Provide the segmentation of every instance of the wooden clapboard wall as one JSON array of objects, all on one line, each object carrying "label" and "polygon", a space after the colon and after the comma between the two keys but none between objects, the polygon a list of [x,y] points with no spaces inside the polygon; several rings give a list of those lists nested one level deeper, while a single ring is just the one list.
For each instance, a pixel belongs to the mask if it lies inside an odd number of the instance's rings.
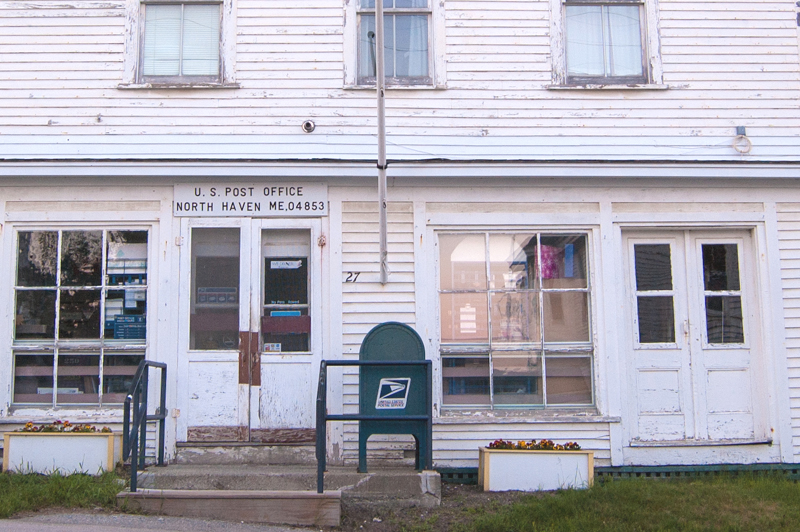
[{"label": "wooden clapboard wall", "polygon": [[[390,157],[419,158],[565,159],[798,160],[797,103],[800,68],[795,2],[731,0],[658,0],[658,38],[665,90],[548,90],[553,81],[551,33],[559,30],[549,0],[450,0],[436,4],[433,21],[441,87],[433,90],[390,90],[387,103]],[[27,157],[87,157],[363,158],[374,156],[375,106],[373,91],[345,89],[345,65],[353,63],[352,9],[340,0],[238,0],[230,16],[236,16],[235,37],[226,60],[241,88],[218,90],[119,90],[135,51],[128,38],[137,0],[11,0],[0,3],[0,125],[4,138],[1,155]],[[746,126],[754,147],[748,156],[741,156],[730,146],[737,126]],[[318,126],[313,134],[303,135],[299,124],[312,118]]]}]

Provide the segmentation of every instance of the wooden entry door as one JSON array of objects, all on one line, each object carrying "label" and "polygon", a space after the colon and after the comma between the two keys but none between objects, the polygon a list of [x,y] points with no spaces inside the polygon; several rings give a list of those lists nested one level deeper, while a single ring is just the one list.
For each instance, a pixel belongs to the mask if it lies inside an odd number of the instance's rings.
[{"label": "wooden entry door", "polygon": [[751,238],[749,232],[665,231],[661,232],[631,232],[624,235],[629,295],[628,316],[630,346],[628,431],[631,443],[702,443],[747,442],[765,437],[766,424],[760,412],[762,405],[757,393],[758,370],[753,366],[757,360],[760,334],[755,293],[755,269]]},{"label": "wooden entry door", "polygon": [[188,308],[188,326],[180,336],[185,355],[180,374],[187,394],[187,441],[292,442],[313,440],[313,364],[321,358],[319,336],[319,313],[312,310],[312,304],[320,298],[319,253],[311,253],[312,236],[319,231],[319,220],[203,219],[184,221],[184,249],[182,265],[181,292]]}]

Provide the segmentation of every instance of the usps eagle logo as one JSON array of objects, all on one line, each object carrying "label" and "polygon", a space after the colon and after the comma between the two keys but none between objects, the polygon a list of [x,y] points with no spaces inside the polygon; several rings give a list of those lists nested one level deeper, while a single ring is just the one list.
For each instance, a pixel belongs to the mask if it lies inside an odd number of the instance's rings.
[{"label": "usps eagle logo", "polygon": [[410,386],[410,378],[382,378],[379,384],[376,406],[376,409],[405,409]]}]

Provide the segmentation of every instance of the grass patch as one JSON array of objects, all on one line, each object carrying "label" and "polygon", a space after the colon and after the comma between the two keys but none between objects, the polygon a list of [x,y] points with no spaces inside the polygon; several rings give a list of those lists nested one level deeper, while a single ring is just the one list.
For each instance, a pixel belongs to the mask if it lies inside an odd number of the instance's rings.
[{"label": "grass patch", "polygon": [[118,481],[119,477],[113,471],[97,476],[78,474],[64,476],[56,474],[47,476],[35,474],[0,473],[0,518],[7,518],[22,511],[33,511],[48,507],[64,507],[73,508],[102,507],[111,508],[115,506],[117,493],[121,491],[122,486]]},{"label": "grass patch", "polygon": [[488,512],[476,512],[469,522],[461,522],[451,530],[462,532],[579,532],[615,530],[624,532],[689,531],[797,531],[800,521],[800,485],[782,477],[742,475],[737,477],[723,477],[683,480],[624,479],[598,484],[587,490],[566,490],[544,495],[531,495],[514,504],[492,509]]}]

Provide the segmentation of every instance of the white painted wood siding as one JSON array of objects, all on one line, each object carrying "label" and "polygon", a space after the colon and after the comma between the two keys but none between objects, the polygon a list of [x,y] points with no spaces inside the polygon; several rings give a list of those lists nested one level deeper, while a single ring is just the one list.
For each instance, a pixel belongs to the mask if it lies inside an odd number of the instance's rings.
[{"label": "white painted wood siding", "polygon": [[478,448],[486,446],[499,437],[506,440],[515,442],[548,439],[558,443],[578,441],[582,449],[594,451],[598,467],[610,465],[610,439],[609,424],[601,422],[593,423],[548,422],[522,423],[488,421],[484,423],[460,423],[445,419],[435,421],[433,438],[434,460],[436,468],[459,467],[475,468],[478,464]]},{"label": "white painted wood siding", "polygon": [[[342,202],[342,315],[343,359],[357,360],[360,347],[364,337],[374,326],[387,321],[396,321],[415,327],[416,323],[414,286],[415,282],[413,229],[413,204],[409,202],[389,202],[388,207],[388,261],[390,265],[391,284],[381,285],[378,258],[379,253],[378,230],[378,202]],[[413,448],[405,438],[375,436],[370,443],[370,449],[376,449],[377,453],[369,457],[395,456],[404,449]],[[343,403],[345,413],[358,413],[358,376],[354,371],[343,376]],[[358,428],[356,423],[347,423],[344,427],[344,460],[357,459]],[[355,282],[347,282],[348,278],[353,279],[358,272]]]},{"label": "white painted wood siding", "polygon": [[[435,53],[446,57],[447,88],[432,90],[390,90],[386,101],[390,158],[511,159],[800,160],[800,65],[795,2],[729,0],[659,0],[660,45],[665,90],[547,90],[551,83],[550,2],[546,0],[448,0],[435,8],[444,10],[444,37]],[[0,3],[0,129],[4,137],[0,156],[30,158],[148,158],[152,157],[365,159],[374,157],[375,108],[373,91],[343,89],[345,50],[355,49],[346,42],[343,0],[280,1],[276,0],[238,0],[235,54],[237,90],[120,90],[125,53],[126,13],[126,0],[13,0]],[[753,145],[750,155],[739,155],[731,146],[736,126],[745,126]],[[301,134],[300,123],[313,118],[318,128],[310,135]]]},{"label": "white painted wood siding", "polygon": [[780,268],[783,291],[783,298],[787,363],[788,361],[789,395],[792,415],[791,425],[794,460],[796,463],[800,456],[800,203],[777,203],[778,234],[780,251]]}]

